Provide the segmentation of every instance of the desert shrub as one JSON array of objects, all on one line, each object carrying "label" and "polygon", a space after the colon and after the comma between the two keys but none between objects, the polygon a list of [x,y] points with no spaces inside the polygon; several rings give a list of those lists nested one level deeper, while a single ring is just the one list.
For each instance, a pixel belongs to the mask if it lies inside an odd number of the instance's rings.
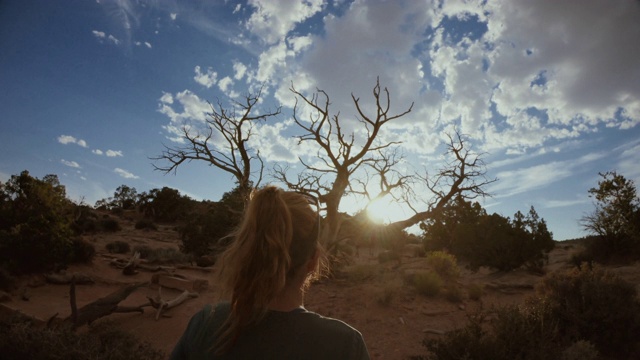
[{"label": "desert shrub", "polygon": [[89,207],[85,205],[80,205],[75,207],[74,214],[74,220],[71,225],[74,232],[78,235],[89,233],[95,233],[99,231],[99,227],[98,218],[97,214]]},{"label": "desert shrub", "polygon": [[427,262],[437,274],[444,279],[450,281],[454,281],[458,279],[460,272],[457,261],[455,256],[442,251],[433,251],[428,254],[427,258]]},{"label": "desert shrub", "polygon": [[29,273],[52,270],[66,263],[71,243],[69,238],[72,236],[70,210],[73,204],[66,198],[65,187],[61,185],[56,175],[47,175],[41,180],[30,176],[28,171],[24,171],[19,175],[14,175],[5,183],[0,182],[0,265],[13,273]]},{"label": "desert shrub", "polygon": [[441,290],[443,285],[443,281],[441,277],[436,273],[428,272],[415,274],[413,278],[413,284],[417,292],[423,295],[431,297],[439,294]]},{"label": "desert shrub", "polygon": [[124,254],[129,253],[131,249],[129,243],[121,240],[116,240],[110,242],[105,245],[106,249],[109,253]]},{"label": "desert shrub", "polygon": [[135,225],[135,229],[155,230],[159,230],[156,224],[152,221],[148,219],[141,219],[137,221]]},{"label": "desert shrub", "polygon": [[471,203],[459,197],[454,199],[435,217],[429,221],[421,224],[421,228],[424,232],[423,241],[426,249],[431,251],[447,249],[459,259],[465,261],[471,269],[475,270],[482,266],[486,266],[503,271],[509,271],[525,265],[535,268],[540,268],[545,262],[545,253],[553,249],[555,244],[544,220],[540,219],[533,206],[527,215],[517,212],[512,219],[496,214],[488,215],[484,209],[477,203]]},{"label": "desert shrub", "polygon": [[138,209],[148,218],[161,222],[172,222],[184,219],[190,211],[188,211],[195,203],[195,201],[186,196],[181,195],[178,190],[167,187],[160,189],[152,189],[148,193],[144,192],[139,196]]},{"label": "desert shrub", "polygon": [[218,204],[211,204],[210,208],[199,214],[192,216],[179,230],[182,243],[180,247],[181,251],[196,256],[200,256],[218,252],[225,247],[230,239],[225,237],[236,227],[239,216],[232,213],[225,206]]},{"label": "desert shrub", "polygon": [[593,359],[602,357],[608,359],[623,359],[640,358],[640,309],[634,286],[598,268],[592,269],[584,266],[569,272],[546,277],[537,290],[537,296],[529,298],[524,306],[512,306],[496,309],[494,318],[487,327],[482,325],[482,316],[473,317],[464,328],[447,333],[443,338],[424,341],[425,345],[436,360],[464,359]]},{"label": "desert shrub", "polygon": [[71,244],[71,248],[69,261],[72,263],[91,263],[95,255],[96,251],[95,246],[91,243],[79,237],[77,237],[72,239]]},{"label": "desert shrub", "polygon": [[560,325],[564,333],[573,338],[586,340],[592,343],[602,355],[618,358],[629,358],[640,355],[640,303],[637,298],[636,288],[631,284],[597,266],[590,268],[586,264],[565,274],[556,274],[544,278],[537,291],[543,299],[551,304],[554,318],[560,319]]},{"label": "desert shrub", "polygon": [[154,249],[150,247],[147,245],[136,245],[133,249],[133,253],[139,252],[138,253],[140,254],[140,258],[143,259],[147,259],[154,250]]},{"label": "desert shrub", "polygon": [[153,348],[146,342],[141,342],[135,337],[130,334],[117,329],[109,323],[103,323],[90,326],[87,332],[77,333],[66,327],[52,328],[40,328],[33,326],[28,322],[11,321],[6,323],[0,323],[0,352],[6,360],[32,359],[51,360],[65,359],[74,360],[92,359],[99,360],[105,359],[114,360],[138,359],[149,360],[162,359],[164,354]]},{"label": "desert shrub", "polygon": [[482,296],[484,293],[484,287],[478,284],[471,284],[467,290],[469,299],[476,301],[480,300]]},{"label": "desert shrub", "polygon": [[485,314],[476,314],[470,317],[469,323],[465,327],[446,333],[442,339],[424,340],[423,344],[428,348],[432,355],[429,359],[444,360],[472,359],[493,360],[507,360],[516,359],[529,360],[558,359],[561,348],[556,341],[559,336],[554,327],[554,323],[545,318],[544,313],[540,313],[538,310],[529,312],[514,306],[496,309],[495,317],[490,323],[489,329],[483,326]]},{"label": "desert shrub", "polygon": [[153,250],[148,254],[147,259],[148,263],[161,264],[174,263],[174,264],[190,262],[192,258],[189,254],[185,254],[174,248],[158,248]]},{"label": "desert shrub", "polygon": [[100,229],[105,232],[116,232],[121,230],[121,226],[117,220],[109,217],[101,219],[100,222]]},{"label": "desert shrub", "polygon": [[589,189],[590,197],[595,198],[595,210],[591,213],[582,218],[583,227],[593,235],[594,235],[586,245],[586,251],[597,261],[602,263],[609,262],[632,262],[640,258],[640,197],[638,197],[634,181],[626,178],[614,171],[598,174],[603,178],[598,183],[598,187]]}]

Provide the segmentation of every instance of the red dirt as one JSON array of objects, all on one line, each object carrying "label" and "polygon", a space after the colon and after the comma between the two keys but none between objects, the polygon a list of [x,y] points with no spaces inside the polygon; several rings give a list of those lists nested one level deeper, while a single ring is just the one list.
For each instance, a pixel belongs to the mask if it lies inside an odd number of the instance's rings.
[{"label": "red dirt", "polygon": [[[460,303],[449,302],[441,296],[432,298],[419,295],[410,287],[404,285],[403,274],[427,269],[426,259],[404,256],[402,263],[378,264],[376,254],[363,250],[368,254],[356,258],[353,266],[345,268],[336,278],[324,280],[311,286],[306,296],[306,308],[323,315],[338,318],[360,330],[364,337],[372,359],[404,359],[409,356],[424,354],[425,350],[421,344],[423,339],[440,337],[433,332],[448,331],[465,325],[467,316],[480,308],[489,309],[494,305],[517,304],[534,291],[531,287],[542,278],[521,270],[499,275],[484,269],[476,273],[463,270],[458,285],[463,290],[464,298]],[[144,244],[153,247],[178,247],[178,234],[169,226],[161,226],[158,231],[135,230],[131,220],[122,224],[124,229],[114,234],[100,234],[85,237],[96,246],[97,254],[91,265],[72,266],[66,271],[86,273],[95,280],[95,284],[78,286],[76,292],[78,308],[110,293],[124,284],[149,281],[153,273],[144,271],[132,276],[122,275],[121,271],[108,263],[112,259],[105,249],[105,243],[116,240],[125,240],[133,246]],[[113,314],[98,321],[111,321],[168,354],[184,330],[191,316],[206,304],[216,301],[215,287],[211,284],[200,296],[166,312],[167,316],[155,321],[155,309],[147,307],[144,314],[136,313]],[[47,284],[40,275],[22,279],[21,286],[4,305],[44,320],[57,313],[62,319],[70,314],[69,286]],[[573,245],[560,244],[550,255],[549,272],[568,267],[567,260],[579,248]],[[146,296],[155,296],[158,292],[157,284],[138,289],[120,305],[140,305],[147,302]],[[486,285],[481,301],[468,300],[465,289],[472,283]],[[207,279],[211,276],[205,271],[187,269],[177,270],[178,274],[193,278]],[[162,297],[170,300],[179,295],[182,291],[162,288]],[[635,266],[627,274],[637,282],[640,272]],[[391,294],[389,303],[385,304],[380,300],[387,293]],[[26,293],[28,301],[21,298]]]}]

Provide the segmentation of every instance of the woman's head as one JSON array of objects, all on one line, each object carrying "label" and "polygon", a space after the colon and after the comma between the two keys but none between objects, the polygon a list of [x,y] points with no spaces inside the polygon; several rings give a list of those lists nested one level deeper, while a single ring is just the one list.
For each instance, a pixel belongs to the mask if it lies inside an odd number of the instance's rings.
[{"label": "woman's head", "polygon": [[259,319],[266,311],[269,304],[285,287],[298,280],[307,278],[309,274],[309,265],[319,248],[318,240],[320,227],[315,198],[297,192],[288,192],[273,186],[269,186],[253,192],[239,227],[233,235],[233,241],[217,261],[217,276],[223,295],[230,296],[232,309],[232,328],[234,323],[241,328]]}]

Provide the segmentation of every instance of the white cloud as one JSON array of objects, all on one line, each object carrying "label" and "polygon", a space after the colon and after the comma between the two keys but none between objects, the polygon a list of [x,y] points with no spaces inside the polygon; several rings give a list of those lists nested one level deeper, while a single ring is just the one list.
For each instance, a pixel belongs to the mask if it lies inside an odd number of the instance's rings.
[{"label": "white cloud", "polygon": [[100,42],[106,41],[113,44],[118,45],[120,44],[120,40],[110,34],[108,35],[104,32],[96,30],[93,30],[92,33],[98,40]]},{"label": "white cloud", "polygon": [[106,153],[105,153],[107,157],[122,157],[123,155],[122,151],[108,150],[107,149]]},{"label": "white cloud", "polygon": [[92,152],[93,153],[97,155],[102,155],[104,154],[102,150],[98,149],[93,149]]},{"label": "white cloud", "polygon": [[514,170],[507,170],[498,172],[496,176],[499,180],[489,189],[489,193],[498,194],[497,197],[507,197],[541,188],[560,181],[575,175],[577,169],[582,168],[586,164],[603,158],[606,155],[602,153],[590,153],[579,158],[563,161],[554,161],[549,163],[530,166]]},{"label": "white cloud", "polygon": [[245,76],[247,69],[247,68],[243,63],[236,61],[233,62],[234,75],[234,79],[239,80],[240,80]]},{"label": "white cloud", "polygon": [[144,45],[150,49],[152,48],[152,45],[148,42],[144,42]]},{"label": "white cloud", "polygon": [[621,153],[617,167],[619,173],[629,179],[633,179],[636,184],[640,184],[640,144],[632,145]]},{"label": "white cloud", "polygon": [[68,135],[62,135],[57,138],[58,142],[65,145],[70,144],[76,144],[80,146],[85,148],[88,147],[88,146],[85,140],[80,139],[76,139],[75,137]]},{"label": "white cloud", "polygon": [[[211,111],[210,105],[205,101],[201,99],[195,94],[188,89],[178,93],[174,96],[165,92],[159,100],[160,102],[158,111],[170,118],[170,124],[162,126],[170,135],[169,140],[176,142],[183,142],[182,138],[183,134],[182,130],[183,126],[190,126],[188,122],[205,122],[207,113]],[[177,106],[177,110],[173,108]],[[175,99],[176,104],[173,103]]]},{"label": "white cloud", "polygon": [[224,93],[228,93],[233,85],[234,83],[233,81],[229,76],[225,77],[218,82],[218,86],[220,90]]},{"label": "white cloud", "polygon": [[120,168],[115,168],[114,171],[116,173],[122,177],[128,179],[139,179],[139,176],[137,176],[133,174],[132,173]]},{"label": "white cloud", "polygon": [[120,42],[121,41],[112,35],[108,35],[107,38],[108,41],[116,45],[118,45]]},{"label": "white cloud", "polygon": [[206,73],[203,73],[200,66],[196,66],[194,70],[196,75],[194,76],[194,80],[198,83],[206,87],[207,88],[211,88],[216,83],[218,74],[210,68],[207,69]]},{"label": "white cloud", "polygon": [[242,6],[241,4],[237,4],[232,13],[235,14],[239,12],[241,10]]},{"label": "white cloud", "polygon": [[176,13],[170,13],[170,17],[172,21],[175,21],[177,17],[178,14]]},{"label": "white cloud", "polygon": [[173,104],[173,97],[171,93],[169,93],[163,92],[163,94],[161,98],[159,99],[162,103],[169,104]]},{"label": "white cloud", "polygon": [[81,166],[75,161],[69,161],[62,159],[61,162],[63,164],[70,167],[75,168],[81,168]]},{"label": "white cloud", "polygon": [[323,6],[323,0],[292,1],[288,0],[249,0],[248,5],[254,8],[255,10],[246,24],[247,28],[255,35],[259,37],[268,44],[273,44],[282,40],[296,25],[321,11]]},{"label": "white cloud", "polygon": [[[636,21],[638,2],[621,1],[611,5],[598,0],[586,0],[579,5],[546,0],[532,2],[523,0],[483,2],[453,1],[396,2],[372,1],[352,1],[340,16],[329,14],[324,17],[324,30],[321,36],[301,36],[291,29],[309,15],[296,16],[287,12],[275,15],[269,3],[256,1],[249,4],[258,9],[247,24],[250,30],[263,32],[267,47],[260,53],[256,80],[275,82],[275,97],[285,105],[291,105],[292,97],[288,89],[292,81],[298,90],[311,91],[318,87],[330,93],[333,108],[348,116],[352,112],[351,91],[365,101],[377,75],[390,90],[396,110],[415,100],[414,112],[397,122],[409,128],[422,121],[427,134],[456,123],[462,132],[486,141],[485,150],[490,151],[503,149],[512,154],[521,154],[539,149],[556,140],[576,139],[583,134],[592,132],[602,125],[628,130],[640,124],[640,69],[633,60],[640,57],[640,47],[635,39],[640,38],[640,22]],[[451,32],[451,19],[476,25],[458,39]],[[419,150],[421,143],[411,143],[411,147]],[[266,20],[272,20],[272,27],[268,28]],[[435,29],[428,39],[424,37]],[[273,8],[282,3],[274,2]]]},{"label": "white cloud", "polygon": [[542,203],[544,208],[555,208],[568,207],[572,206],[579,205],[589,204],[591,201],[587,198],[582,198],[584,199],[566,200],[543,200]]},{"label": "white cloud", "polygon": [[94,30],[92,32],[94,36],[100,39],[104,39],[106,36],[105,32]]}]

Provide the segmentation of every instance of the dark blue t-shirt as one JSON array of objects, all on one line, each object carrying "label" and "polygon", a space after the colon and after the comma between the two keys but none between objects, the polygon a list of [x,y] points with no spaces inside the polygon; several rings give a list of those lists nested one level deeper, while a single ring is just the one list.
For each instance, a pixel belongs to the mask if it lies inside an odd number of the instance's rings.
[{"label": "dark blue t-shirt", "polygon": [[230,350],[222,356],[216,356],[211,349],[217,331],[229,315],[230,307],[229,303],[220,303],[213,312],[210,304],[194,315],[190,321],[186,330],[171,354],[171,360],[192,359],[328,359],[335,360],[342,359],[367,360],[369,356],[361,334],[355,329],[340,320],[324,317],[318,314],[302,309],[289,312],[269,311],[264,319],[257,325],[243,332]]}]

